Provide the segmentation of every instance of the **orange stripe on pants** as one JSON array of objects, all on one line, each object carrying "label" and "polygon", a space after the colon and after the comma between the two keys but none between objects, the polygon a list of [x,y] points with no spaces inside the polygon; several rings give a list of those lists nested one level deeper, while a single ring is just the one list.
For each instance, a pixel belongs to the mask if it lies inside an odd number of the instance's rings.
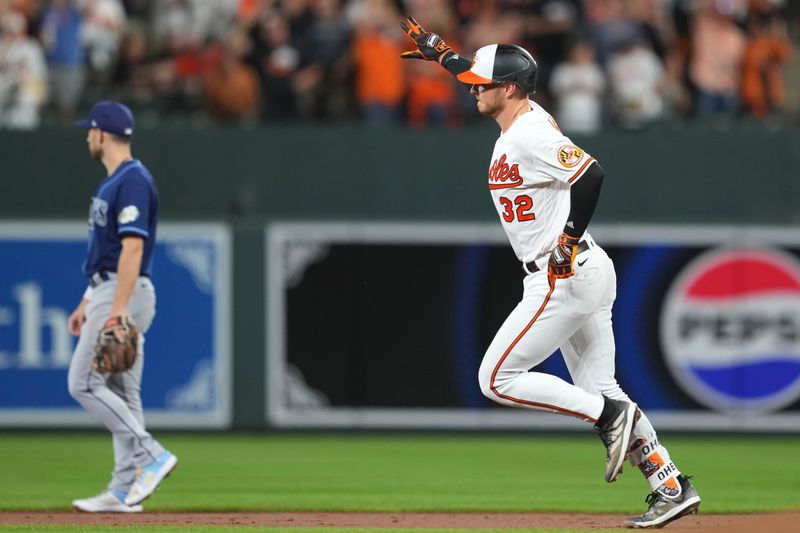
[{"label": "orange stripe on pants", "polygon": [[550,288],[542,304],[531,320],[505,351],[493,370],[490,381],[490,389],[499,398],[524,405],[552,410],[564,414],[575,417],[595,423],[596,419],[587,415],[562,408],[557,406],[516,398],[499,392],[495,384],[495,379],[500,368],[507,357],[516,345],[531,328],[543,312],[553,293],[555,288],[555,280],[550,279]]}]

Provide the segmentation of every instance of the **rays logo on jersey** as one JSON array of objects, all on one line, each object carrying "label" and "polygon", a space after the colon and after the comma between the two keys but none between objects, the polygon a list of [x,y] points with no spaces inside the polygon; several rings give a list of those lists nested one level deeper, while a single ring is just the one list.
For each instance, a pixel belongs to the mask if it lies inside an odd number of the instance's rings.
[{"label": "rays logo on jersey", "polygon": [[121,210],[118,216],[118,223],[121,225],[127,224],[133,222],[138,218],[140,213],[138,208],[134,205],[129,205]]},{"label": "rays logo on jersey", "polygon": [[93,197],[90,208],[89,219],[89,227],[92,228],[96,225],[102,227],[106,226],[107,222],[108,203],[106,201],[99,198]]},{"label": "rays logo on jersey", "polygon": [[686,267],[668,292],[661,318],[661,340],[667,364],[676,379],[690,396],[706,406],[725,411],[768,411],[787,406],[800,398],[800,264],[793,256],[777,250],[757,249],[716,250],[703,254]]}]

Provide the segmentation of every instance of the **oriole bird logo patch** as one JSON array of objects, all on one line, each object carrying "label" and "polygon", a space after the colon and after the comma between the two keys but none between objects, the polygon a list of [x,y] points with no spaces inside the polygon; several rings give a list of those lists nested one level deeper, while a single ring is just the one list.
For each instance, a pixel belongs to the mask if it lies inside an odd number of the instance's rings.
[{"label": "oriole bird logo patch", "polygon": [[583,158],[584,154],[583,150],[574,145],[565,145],[558,148],[557,157],[561,165],[567,168],[572,168],[579,164]]}]

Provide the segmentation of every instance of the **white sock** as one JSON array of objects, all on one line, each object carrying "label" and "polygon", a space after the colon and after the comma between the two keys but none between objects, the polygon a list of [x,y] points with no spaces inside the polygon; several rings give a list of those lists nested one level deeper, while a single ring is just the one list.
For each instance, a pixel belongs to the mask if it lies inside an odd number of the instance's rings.
[{"label": "white sock", "polygon": [[668,451],[659,441],[652,425],[643,412],[634,429],[634,440],[629,450],[629,460],[631,464],[639,468],[653,491],[657,491],[666,497],[673,498],[680,496],[682,489],[678,479],[680,472],[670,458]]}]

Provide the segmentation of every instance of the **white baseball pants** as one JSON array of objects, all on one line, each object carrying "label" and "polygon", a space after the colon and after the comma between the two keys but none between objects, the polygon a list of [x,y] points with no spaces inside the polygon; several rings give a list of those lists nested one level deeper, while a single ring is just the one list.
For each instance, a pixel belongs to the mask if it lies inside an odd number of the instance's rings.
[{"label": "white baseball pants", "polygon": [[[610,311],[616,295],[616,278],[612,261],[603,249],[587,239],[591,247],[577,256],[574,264],[575,274],[569,278],[556,280],[551,284],[546,271],[546,257],[539,265],[541,270],[525,276],[523,298],[502,325],[484,356],[479,372],[479,384],[485,397],[504,405],[551,412],[573,416],[594,423],[601,414],[604,403],[602,396],[630,401],[615,380],[615,348]],[[560,348],[573,381],[574,386],[555,376],[529,370],[543,361]]]}]

